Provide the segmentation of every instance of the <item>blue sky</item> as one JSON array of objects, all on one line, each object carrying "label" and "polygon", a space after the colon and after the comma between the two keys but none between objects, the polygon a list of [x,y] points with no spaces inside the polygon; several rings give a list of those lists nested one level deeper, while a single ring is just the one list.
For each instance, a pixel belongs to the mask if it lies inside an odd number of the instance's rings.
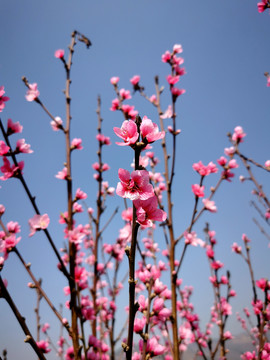
[{"label": "blue sky", "polygon": [[[72,137],[82,137],[84,150],[73,154],[74,188],[79,187],[90,194],[86,203],[94,208],[96,189],[91,164],[96,161],[96,119],[97,95],[101,95],[105,135],[110,136],[113,144],[104,150],[104,160],[112,166],[107,176],[111,186],[116,186],[118,180],[117,173],[119,167],[128,168],[132,160],[132,151],[115,146],[116,137],[111,129],[122,124],[121,114],[110,112],[111,101],[115,96],[109,80],[113,76],[120,76],[120,87],[131,89],[129,79],[138,73],[148,95],[154,94],[154,76],[159,75],[161,84],[166,86],[161,104],[165,111],[169,103],[166,78],[170,68],[161,62],[161,55],[176,43],[182,44],[187,74],[180,81],[186,92],[177,103],[178,127],[182,130],[177,149],[177,174],[174,182],[176,233],[180,234],[189,224],[193,203],[191,184],[200,181],[192,168],[192,164],[201,160],[205,163],[217,160],[229,145],[226,134],[240,124],[247,134],[242,149],[244,154],[252,157],[261,163],[270,158],[269,135],[269,90],[266,86],[265,71],[270,71],[270,50],[267,38],[269,31],[269,13],[258,14],[256,1],[231,0],[198,2],[179,0],[116,1],[66,0],[39,2],[32,0],[18,1],[1,2],[0,22],[2,26],[0,68],[0,85],[5,85],[6,95],[11,98],[1,116],[4,123],[9,118],[24,125],[23,136],[35,152],[19,158],[25,161],[25,177],[42,213],[48,213],[51,218],[50,231],[54,236],[58,247],[63,246],[62,226],[58,224],[58,214],[66,208],[65,184],[54,177],[62,169],[64,160],[64,143],[61,134],[52,132],[47,117],[35,103],[28,103],[25,99],[26,89],[20,78],[25,75],[30,83],[37,82],[42,100],[54,115],[64,117],[65,107],[63,92],[65,75],[60,61],[54,58],[54,50],[61,48],[67,50],[71,32],[76,29],[90,38],[93,45],[88,51],[81,43],[77,44],[72,69]],[[235,312],[250,304],[245,299],[252,294],[245,265],[231,251],[230,245],[235,241],[240,242],[243,231],[253,240],[252,251],[256,278],[267,277],[269,251],[266,240],[252,221],[255,211],[249,205],[252,187],[250,183],[239,184],[238,176],[245,173],[244,169],[238,169],[232,184],[226,182],[215,198],[219,213],[205,216],[197,223],[196,230],[200,237],[206,220],[217,233],[219,259],[232,271],[232,283],[239,296],[232,303]],[[22,228],[22,238],[19,247],[27,262],[31,260],[33,272],[43,279],[44,286],[53,297],[58,289],[55,304],[65,301],[61,291],[66,282],[55,269],[56,260],[42,233],[29,238],[28,219],[35,215],[20,185],[15,179],[1,184],[0,200],[7,208],[5,220],[19,221]],[[208,320],[208,308],[207,295],[209,290],[207,263],[202,249],[191,248],[183,267],[184,283],[195,287],[194,301],[203,320]],[[34,300],[26,285],[29,280],[12,254],[2,274],[9,281],[9,289],[22,312],[29,315],[29,321],[34,330]],[[16,358],[16,351],[24,351],[29,360],[35,357],[23,342],[23,335],[6,304],[0,301],[0,317],[5,326],[0,328],[0,350],[7,346],[11,358]],[[157,115],[154,109],[137,95],[131,101],[142,114],[157,122]],[[104,237],[117,233],[122,223],[118,217]],[[269,182],[262,171],[255,172],[269,194]],[[108,202],[108,211],[112,212],[117,205],[123,204],[116,196]],[[53,318],[46,306],[42,305],[44,309],[43,321],[53,322]],[[218,177],[214,175],[206,181],[206,190],[216,183]],[[232,321],[234,331],[240,331],[236,323]],[[160,154],[160,144],[156,143],[155,150]],[[160,236],[159,243],[163,248],[163,240]],[[58,335],[58,327],[51,330]]]}]

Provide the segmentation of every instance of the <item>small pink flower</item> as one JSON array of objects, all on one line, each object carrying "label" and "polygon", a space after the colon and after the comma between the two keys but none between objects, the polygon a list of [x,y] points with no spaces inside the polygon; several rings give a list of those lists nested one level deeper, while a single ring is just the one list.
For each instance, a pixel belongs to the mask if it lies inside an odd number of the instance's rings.
[{"label": "small pink flower", "polygon": [[240,254],[242,250],[241,246],[239,246],[235,241],[232,246],[232,251],[238,254]]},{"label": "small pink flower", "polygon": [[173,113],[172,111],[172,107],[170,104],[167,109],[167,110],[159,117],[163,119],[172,118]]},{"label": "small pink flower", "polygon": [[229,332],[231,331],[226,331],[226,333],[225,331],[223,335],[226,340],[231,339],[233,339],[233,337],[231,333]]},{"label": "small pink flower", "polygon": [[2,112],[5,107],[5,101],[6,103],[9,99],[9,97],[5,96],[4,97],[5,92],[4,90],[4,86],[0,86],[0,112]]},{"label": "small pink flower", "polygon": [[2,216],[4,214],[5,210],[5,206],[1,204],[0,205],[0,216]]},{"label": "small pink flower", "polygon": [[131,99],[130,91],[129,90],[121,89],[120,89],[119,93],[122,99],[125,100]]},{"label": "small pink flower", "polygon": [[133,210],[130,206],[130,208],[128,208],[125,210],[123,210],[121,215],[123,220],[128,221],[132,222],[130,221],[132,221],[133,214]]},{"label": "small pink flower", "polygon": [[42,328],[41,331],[44,333],[48,332],[47,331],[50,327],[51,326],[47,323],[45,323]]},{"label": "small pink flower", "polygon": [[8,119],[7,126],[7,134],[8,136],[15,133],[21,133],[23,128],[23,126],[21,126],[19,122],[13,123],[11,119]]},{"label": "small pink flower", "polygon": [[67,169],[65,166],[62,171],[59,171],[57,175],[55,175],[56,178],[65,180],[66,178],[67,180]]},{"label": "small pink flower", "polygon": [[177,75],[177,76],[168,75],[167,78],[167,80],[170,85],[175,85],[179,80],[180,78],[181,77]]},{"label": "small pink flower", "polygon": [[246,135],[244,132],[242,127],[241,126],[237,126],[236,128],[235,126],[234,132],[232,136],[232,140],[236,142],[243,142],[243,137],[247,136]]},{"label": "small pink flower", "polygon": [[137,115],[138,115],[138,111],[136,110],[134,110],[134,106],[128,105],[129,104],[125,104],[123,105],[122,106],[122,110],[131,120],[135,120]]},{"label": "small pink flower", "polygon": [[44,353],[48,353],[52,350],[50,349],[49,348],[49,342],[44,340],[41,340],[36,343],[40,350]]},{"label": "small pink flower", "polygon": [[157,104],[157,99],[156,95],[153,94],[152,97],[151,95],[149,99],[151,103],[156,104]]},{"label": "small pink flower", "polygon": [[96,138],[101,144],[102,145],[109,145],[111,144],[110,139],[110,137],[106,137],[106,136],[102,134],[98,134],[97,133]]},{"label": "small pink flower", "polygon": [[125,120],[122,124],[121,128],[114,127],[113,129],[116,135],[125,141],[123,142],[125,143],[115,143],[121,146],[127,146],[135,144],[139,136],[139,134],[137,131],[137,126],[133,120]]},{"label": "small pink flower", "polygon": [[74,149],[80,150],[84,148],[81,146],[82,140],[83,139],[78,138],[74,138],[71,143],[71,147],[72,151]]},{"label": "small pink flower", "polygon": [[217,261],[213,261],[211,264],[211,267],[215,270],[217,270],[223,267],[225,265],[218,260]]},{"label": "small pink flower", "polygon": [[25,141],[25,139],[19,139],[16,144],[16,149],[18,152],[25,153],[33,153],[33,150],[30,149],[30,144],[26,144]]},{"label": "small pink flower", "polygon": [[0,156],[2,156],[8,153],[10,148],[11,147],[7,146],[3,140],[0,140]]},{"label": "small pink flower", "polygon": [[87,198],[87,194],[84,192],[79,188],[78,188],[76,192],[75,197],[77,200],[82,200]]},{"label": "small pink flower", "polygon": [[204,205],[205,209],[206,209],[211,212],[217,212],[217,208],[214,201],[210,201],[209,199],[203,199],[202,201]]},{"label": "small pink flower", "polygon": [[134,86],[138,85],[138,84],[140,80],[140,76],[138,75],[134,75],[130,80],[131,84]]},{"label": "small pink flower", "polygon": [[262,1],[257,4],[259,14],[260,13],[261,13],[265,11],[268,7],[268,0],[264,0]]},{"label": "small pink flower", "polygon": [[134,322],[134,332],[137,333],[142,333],[145,325],[146,323],[146,318],[144,317],[140,319],[138,318],[136,318]]},{"label": "small pink flower", "polygon": [[226,165],[227,161],[227,159],[223,156],[221,156],[217,161],[220,166],[224,167]]},{"label": "small pink flower", "polygon": [[195,231],[193,231],[190,233],[189,233],[186,231],[184,232],[185,244],[189,244],[193,246],[198,246],[198,245],[202,247],[205,245],[205,242],[197,237],[197,235]]},{"label": "small pink flower", "polygon": [[183,52],[182,45],[178,44],[175,44],[173,47],[173,51],[175,54],[178,53],[182,53]]},{"label": "small pink flower", "polygon": [[229,168],[228,170],[224,170],[221,175],[222,175],[223,178],[229,182],[231,182],[231,178],[233,178],[235,176],[234,173],[231,172]]},{"label": "small pink flower", "polygon": [[4,176],[1,176],[0,179],[5,181],[6,180],[12,177],[16,177],[18,176],[18,172],[20,169],[21,173],[24,167],[24,163],[23,161],[19,162],[17,167],[14,165],[10,165],[10,164],[9,160],[5,157],[3,157],[3,165],[0,169]]},{"label": "small pink flower", "polygon": [[264,163],[266,164],[264,165],[267,170],[270,170],[270,160],[268,160]]},{"label": "small pink flower", "polygon": [[112,77],[110,80],[110,81],[112,85],[116,85],[119,81],[119,77]]},{"label": "small pink flower", "polygon": [[61,118],[57,116],[58,117],[55,117],[53,121],[50,122],[52,123],[50,123],[53,130],[56,131],[60,130],[63,126],[62,127],[63,122]]},{"label": "small pink flower", "polygon": [[176,87],[172,87],[171,89],[171,93],[172,93],[174,99],[175,99],[179,96],[180,96],[186,92],[186,90],[184,89],[180,89]]},{"label": "small pink flower", "polygon": [[200,197],[204,197],[204,190],[205,186],[201,186],[197,184],[193,184],[195,185],[192,185],[192,190],[195,196]]},{"label": "small pink flower", "polygon": [[43,230],[47,228],[50,222],[49,216],[47,214],[41,215],[36,214],[33,218],[29,219],[28,223],[29,223],[30,228],[30,232],[29,236],[33,236],[35,233],[37,231],[42,229]]},{"label": "small pink flower", "polygon": [[37,83],[32,83],[34,84],[29,84],[29,88],[28,89],[25,97],[27,101],[31,102],[32,101],[36,100],[38,97],[40,93],[39,92],[37,88]]},{"label": "small pink flower", "polygon": [[144,116],[142,120],[142,122],[140,126],[140,130],[142,138],[143,141],[147,140],[147,143],[151,143],[157,140],[164,138],[165,134],[165,132],[163,131],[159,132],[158,126],[145,116]]},{"label": "small pink flower", "polygon": [[112,104],[110,109],[111,111],[115,111],[119,109],[120,103],[119,99],[117,98],[116,98],[112,100]]},{"label": "small pink flower", "polygon": [[247,236],[246,234],[242,234],[242,240],[245,241],[243,242],[247,244],[248,243],[251,241]]},{"label": "small pink flower", "polygon": [[55,51],[54,56],[59,59],[62,59],[64,57],[64,53],[65,53],[63,49],[59,49]]},{"label": "small pink flower", "polygon": [[170,62],[171,57],[171,53],[168,51],[166,51],[162,56],[162,62],[166,63],[169,62]]},{"label": "small pink flower", "polygon": [[146,227],[152,227],[153,225],[153,221],[164,221],[167,219],[167,215],[165,211],[162,210],[157,208],[158,204],[158,202],[156,196],[154,196],[146,200],[134,200],[133,204],[134,204],[136,208],[137,222],[142,225]]},{"label": "small pink flower", "polygon": [[19,233],[20,231],[20,226],[18,222],[11,221],[7,223],[7,228],[10,234],[11,233]]},{"label": "small pink flower", "polygon": [[229,148],[225,148],[224,151],[225,155],[230,156],[228,157],[232,157],[233,156],[235,152],[235,148],[233,146]]},{"label": "small pink flower", "polygon": [[126,170],[120,168],[118,172],[119,177],[120,181],[117,186],[116,190],[116,194],[124,198],[128,198],[132,200],[140,199],[142,200],[146,200],[149,198],[154,196],[154,191],[153,187],[149,182],[149,173],[145,170],[137,170],[132,172],[131,174]]}]

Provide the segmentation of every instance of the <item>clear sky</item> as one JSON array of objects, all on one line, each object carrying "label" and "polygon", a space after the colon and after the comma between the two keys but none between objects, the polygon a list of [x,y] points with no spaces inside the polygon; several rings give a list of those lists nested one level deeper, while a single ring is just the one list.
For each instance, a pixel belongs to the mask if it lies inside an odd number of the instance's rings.
[{"label": "clear sky", "polygon": [[[120,76],[120,87],[131,89],[129,80],[135,73],[139,75],[148,95],[154,94],[154,76],[158,75],[165,88],[162,104],[164,111],[169,103],[166,78],[170,68],[161,62],[161,55],[175,44],[182,44],[187,74],[181,80],[181,87],[187,90],[177,104],[178,126],[183,131],[178,139],[176,178],[174,183],[176,232],[180,234],[189,224],[194,203],[190,185],[199,181],[197,174],[192,169],[192,164],[201,160],[206,164],[219,158],[229,144],[226,134],[240,124],[247,134],[242,149],[244,154],[263,164],[270,157],[269,134],[269,103],[270,89],[266,87],[265,71],[270,71],[270,49],[268,37],[270,26],[270,13],[258,14],[256,1],[233,0],[221,1],[160,0],[132,1],[88,0],[1,1],[0,18],[2,33],[0,40],[0,86],[4,85],[9,101],[0,117],[5,124],[8,117],[23,124],[23,136],[35,153],[19,157],[25,161],[25,177],[42,213],[48,213],[51,219],[50,230],[59,248],[63,246],[62,225],[58,224],[58,214],[66,209],[65,184],[54,177],[65,162],[64,142],[61,134],[52,132],[49,120],[36,103],[28,103],[25,99],[26,89],[20,78],[25,75],[30,83],[37,82],[42,100],[54,115],[64,117],[65,113],[64,95],[65,75],[61,62],[53,57],[55,50],[61,48],[67,50],[71,32],[77,30],[89,37],[94,45],[88,50],[81,44],[77,44],[72,69],[72,137],[82,137],[84,150],[73,155],[74,188],[80,187],[89,194],[86,205],[95,207],[96,184],[93,178],[92,163],[96,161],[96,97],[101,94],[105,136],[111,136],[112,146],[104,149],[104,159],[112,168],[106,175],[112,187],[117,185],[117,172],[119,167],[128,168],[132,160],[132,151],[115,146],[116,137],[111,128],[122,124],[121,114],[110,112],[111,101],[115,96],[110,80],[112,76]],[[204,216],[195,228],[200,237],[206,220],[217,233],[219,259],[232,272],[232,284],[238,295],[232,302],[234,313],[249,305],[251,290],[246,266],[231,250],[232,242],[241,242],[241,236],[244,232],[253,240],[252,249],[256,278],[267,277],[269,273],[269,250],[267,241],[252,221],[252,217],[258,215],[250,205],[252,187],[250,183],[239,184],[238,177],[246,171],[242,168],[237,170],[232,183],[225,183],[215,198],[219,213]],[[22,239],[18,247],[38,278],[42,277],[44,287],[55,300],[56,305],[65,301],[62,290],[66,283],[56,269],[57,262],[42,233],[29,238],[28,220],[34,214],[20,184],[15,179],[1,184],[0,201],[7,209],[4,221],[18,221],[22,228]],[[202,319],[207,322],[212,293],[208,283],[209,272],[203,249],[191,248],[185,261],[183,271],[184,284],[195,286],[194,303]],[[3,271],[3,277],[8,280],[8,287],[22,313],[29,316],[29,321],[35,333],[34,297],[26,285],[29,279],[15,257],[11,255]],[[15,359],[22,350],[28,360],[37,358],[23,341],[24,337],[7,305],[0,300],[0,351],[7,346],[10,359]],[[152,107],[136,95],[131,101],[139,112],[157,122],[157,115]],[[104,236],[116,238],[122,222],[119,215]],[[54,322],[49,309],[43,304],[42,322]],[[117,205],[124,206],[116,195],[108,204],[108,216]],[[269,194],[269,182],[262,171],[255,172]],[[214,175],[206,181],[207,195],[210,187],[216,183],[219,175]],[[233,320],[231,331],[241,331]],[[164,241],[159,237],[160,248],[164,249]],[[154,149],[160,152],[160,144],[156,143]],[[58,326],[51,331],[58,335]]]}]

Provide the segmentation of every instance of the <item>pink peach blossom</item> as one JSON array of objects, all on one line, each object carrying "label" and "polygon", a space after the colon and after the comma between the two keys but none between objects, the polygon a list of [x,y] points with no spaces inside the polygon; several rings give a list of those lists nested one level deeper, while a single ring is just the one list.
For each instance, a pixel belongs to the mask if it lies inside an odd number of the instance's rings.
[{"label": "pink peach blossom", "polygon": [[258,12],[261,13],[265,11],[268,7],[268,0],[263,0],[257,4]]},{"label": "pink peach blossom", "polygon": [[87,194],[84,192],[79,188],[76,190],[75,198],[78,200],[82,200],[87,198]]},{"label": "pink peach blossom", "polygon": [[29,84],[29,88],[28,89],[25,97],[27,101],[31,102],[32,101],[36,100],[38,97],[40,93],[39,92],[37,88],[37,83],[32,83],[34,84]]},{"label": "pink peach blossom", "polygon": [[26,144],[25,141],[25,139],[19,139],[16,144],[16,149],[18,152],[25,153],[33,153],[33,150],[30,149],[30,144]]},{"label": "pink peach blossom", "polygon": [[35,233],[37,231],[42,229],[43,230],[47,228],[50,222],[49,216],[47,214],[41,215],[36,214],[33,218],[29,219],[28,223],[29,223],[30,228],[30,232],[29,236],[33,236]]},{"label": "pink peach blossom", "polygon": [[121,128],[114,127],[113,129],[116,135],[125,141],[123,142],[125,143],[115,143],[121,146],[125,146],[134,145],[136,142],[139,136],[139,134],[137,130],[137,126],[134,121],[130,120],[125,120],[122,124]]},{"label": "pink peach blossom", "polygon": [[5,157],[3,157],[3,166],[0,168],[1,172],[5,175],[0,177],[0,180],[4,180],[4,181],[12,177],[17,177],[18,175],[18,171],[22,171],[24,167],[24,162],[22,161],[18,163],[18,166],[12,165],[11,166],[9,160]]},{"label": "pink peach blossom", "polygon": [[221,156],[217,161],[220,166],[224,167],[226,165],[227,161],[227,159],[223,156]]},{"label": "pink peach blossom", "polygon": [[21,133],[23,128],[23,126],[21,126],[19,122],[13,123],[12,119],[8,119],[7,126],[7,134],[8,136],[15,133]]},{"label": "pink peach blossom", "polygon": [[83,149],[82,144],[81,146],[82,140],[83,139],[78,138],[74,138],[71,143],[71,147],[72,151],[74,149],[80,150]]},{"label": "pink peach blossom", "polygon": [[164,138],[165,134],[165,132],[163,131],[159,132],[158,126],[145,116],[144,116],[142,120],[142,122],[140,126],[140,130],[142,138],[143,141],[147,140],[147,143],[151,143],[157,140]]},{"label": "pink peach blossom", "polygon": [[111,111],[115,111],[119,109],[120,105],[120,102],[118,98],[116,98],[112,100],[112,104],[110,109]]},{"label": "pink peach blossom", "polygon": [[3,140],[0,140],[0,156],[2,156],[8,153],[10,148],[11,147],[7,146]]},{"label": "pink peach blossom", "polygon": [[42,328],[41,331],[44,333],[48,332],[47,331],[50,327],[51,326],[47,323],[45,323]]},{"label": "pink peach blossom", "polygon": [[243,137],[247,136],[246,135],[244,132],[242,127],[241,126],[237,126],[236,128],[235,126],[234,132],[232,136],[232,140],[236,142],[243,142]]},{"label": "pink peach blossom", "polygon": [[134,200],[133,204],[134,204],[136,208],[137,222],[141,225],[142,225],[146,227],[152,227],[153,225],[153,221],[164,221],[167,219],[167,215],[165,211],[162,210],[157,208],[158,204],[157,198],[154,196],[146,200]]},{"label": "pink peach blossom", "polygon": [[171,93],[172,93],[174,99],[175,99],[179,96],[180,96],[186,92],[186,90],[184,89],[180,89],[176,87],[172,87],[171,89]]},{"label": "pink peach blossom", "polygon": [[170,104],[167,109],[167,110],[159,117],[163,119],[172,118],[173,113],[172,111],[172,107]]},{"label": "pink peach blossom", "polygon": [[64,53],[65,53],[63,49],[59,49],[55,51],[54,56],[59,59],[62,59],[64,57]]},{"label": "pink peach blossom", "polygon": [[49,342],[44,340],[41,340],[36,343],[40,350],[44,353],[48,353],[52,350],[50,349],[49,348]]},{"label": "pink peach blossom", "polygon": [[4,214],[5,210],[5,206],[1,204],[0,205],[0,216],[2,216]]},{"label": "pink peach blossom", "polygon": [[101,144],[102,145],[109,145],[111,144],[110,139],[110,137],[106,137],[106,136],[102,134],[98,134],[97,133],[96,138]]},{"label": "pink peach blossom", "polygon": [[154,95],[151,95],[149,99],[151,103],[156,104],[157,104],[157,99],[156,95],[152,94]]},{"label": "pink peach blossom", "polygon": [[122,219],[126,221],[130,221],[131,223],[133,214],[133,210],[130,206],[130,208],[128,208],[125,210],[123,210],[121,216],[122,214]]},{"label": "pink peach blossom", "polygon": [[198,246],[198,245],[202,247],[205,245],[205,242],[197,237],[197,235],[195,231],[193,231],[190,233],[189,233],[186,231],[184,232],[185,244],[189,245],[189,244],[193,246]]},{"label": "pink peach blossom", "polygon": [[233,146],[229,148],[225,148],[224,151],[225,155],[230,156],[228,157],[232,157],[233,156],[235,152],[235,148]]},{"label": "pink peach blossom", "polygon": [[179,81],[180,77],[179,75],[174,76],[170,75],[168,75],[167,78],[167,80],[170,85],[174,85]]},{"label": "pink peach blossom", "polygon": [[57,175],[55,175],[56,178],[65,180],[66,178],[67,180],[67,169],[65,166],[62,171],[59,171]]},{"label": "pink peach blossom", "polygon": [[202,176],[206,176],[212,173],[216,173],[218,170],[215,164],[211,162],[206,166],[200,161],[198,163],[194,163],[192,167],[195,171],[196,171]]},{"label": "pink peach blossom", "polygon": [[161,59],[162,57],[162,62],[167,63],[165,62],[170,62],[171,58],[171,53],[168,51],[167,51],[162,55]]},{"label": "pink peach blossom", "polygon": [[137,318],[135,319],[134,324],[134,332],[137,333],[142,333],[145,325],[146,323],[146,318],[144,317],[140,318],[142,319]]},{"label": "pink peach blossom", "polygon": [[131,174],[126,170],[120,168],[118,172],[119,177],[120,181],[117,186],[116,190],[116,194],[124,198],[128,198],[132,200],[140,199],[141,200],[146,200],[154,196],[154,191],[153,187],[149,182],[149,173],[145,170],[137,170],[132,172]]},{"label": "pink peach blossom", "polygon": [[6,103],[9,99],[9,97],[5,96],[4,97],[5,92],[4,90],[4,86],[0,86],[0,112],[2,112],[5,107],[5,101]]},{"label": "pink peach blossom", "polygon": [[118,77],[114,76],[116,77],[111,77],[110,81],[112,85],[116,85],[119,81],[119,77]]},{"label": "pink peach blossom", "polygon": [[138,84],[140,80],[140,76],[138,75],[134,75],[130,80],[131,84],[134,86],[138,85]]},{"label": "pink peach blossom", "polygon": [[217,212],[217,208],[214,201],[210,201],[209,199],[203,199],[202,201],[204,205],[205,209],[206,209],[211,212]]},{"label": "pink peach blossom", "polygon": [[182,53],[183,52],[182,45],[178,44],[175,44],[173,47],[173,51],[175,54],[178,53]]},{"label": "pink peach blossom", "polygon": [[192,187],[192,192],[193,192],[195,196],[200,197],[204,197],[204,190],[205,186],[201,186],[197,184],[193,184]]},{"label": "pink peach blossom", "polygon": [[56,116],[52,122],[51,120],[51,124],[50,122],[52,128],[54,131],[58,131],[63,128],[63,122],[61,118],[57,116],[57,118]]},{"label": "pink peach blossom", "polygon": [[270,160],[267,160],[264,165],[267,170],[270,170]]},{"label": "pink peach blossom", "polygon": [[126,90],[122,88],[123,89],[120,89],[119,93],[122,99],[122,100],[126,100],[131,99],[130,91],[128,90]]},{"label": "pink peach blossom", "polygon": [[232,251],[238,254],[240,254],[242,250],[241,246],[239,246],[235,241],[232,246]]}]

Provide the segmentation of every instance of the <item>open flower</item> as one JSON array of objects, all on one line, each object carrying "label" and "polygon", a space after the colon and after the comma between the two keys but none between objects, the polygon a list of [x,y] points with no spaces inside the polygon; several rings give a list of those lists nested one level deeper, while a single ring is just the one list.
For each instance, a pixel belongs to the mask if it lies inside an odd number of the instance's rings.
[{"label": "open flower", "polygon": [[134,204],[136,208],[137,222],[142,225],[146,227],[152,227],[153,223],[153,221],[165,221],[167,217],[167,216],[166,212],[162,210],[157,208],[158,204],[158,202],[156,196],[154,196],[146,200],[134,200],[133,204]]},{"label": "open flower", "polygon": [[135,170],[130,175],[129,171],[120,168],[118,172],[119,177],[120,181],[117,186],[116,193],[120,196],[124,198],[128,198],[132,200],[140,199],[145,200],[154,196],[154,191],[153,187],[149,182],[149,173],[145,170]]},{"label": "open flower", "polygon": [[18,176],[18,172],[20,169],[21,173],[24,167],[24,162],[22,161],[18,163],[18,166],[12,165],[11,166],[9,160],[5,157],[3,157],[3,161],[4,163],[2,167],[0,169],[4,176],[1,176],[0,179],[2,180],[6,180],[12,177],[16,177]]},{"label": "open flower", "polygon": [[33,218],[29,219],[28,223],[29,223],[30,228],[30,232],[29,236],[33,236],[35,233],[37,231],[42,229],[43,230],[47,228],[50,222],[49,216],[47,214],[41,215],[36,214]]},{"label": "open flower", "polygon": [[121,146],[127,146],[135,144],[138,138],[139,134],[137,131],[137,126],[133,120],[125,120],[122,125],[121,128],[115,127],[113,129],[116,135],[125,141],[123,142],[125,143],[115,143]]},{"label": "open flower", "polygon": [[5,101],[6,103],[9,99],[9,97],[5,96],[4,97],[5,92],[4,90],[4,86],[0,86],[0,112],[2,112],[5,107]]},{"label": "open flower", "polygon": [[39,92],[37,88],[37,83],[32,83],[34,84],[29,84],[29,88],[28,89],[25,97],[27,101],[31,102],[32,101],[36,100],[38,97],[40,93]]},{"label": "open flower", "polygon": [[165,134],[164,130],[160,132],[158,126],[145,116],[144,116],[142,120],[142,122],[140,126],[140,130],[143,142],[144,141],[146,140],[147,143],[151,143],[157,140],[164,138]]}]

